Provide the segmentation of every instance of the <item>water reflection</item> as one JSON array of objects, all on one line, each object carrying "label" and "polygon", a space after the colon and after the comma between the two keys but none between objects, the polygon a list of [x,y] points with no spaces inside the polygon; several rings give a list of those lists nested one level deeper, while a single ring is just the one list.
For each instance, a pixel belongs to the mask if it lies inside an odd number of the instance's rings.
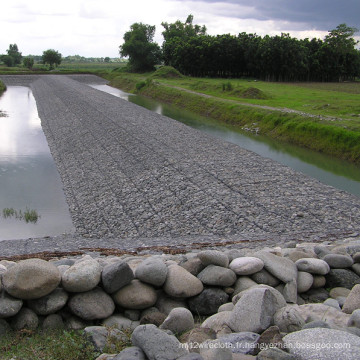
[{"label": "water reflection", "polygon": [[238,128],[226,125],[218,121],[197,115],[188,111],[181,109],[181,110],[166,104],[162,104],[154,100],[136,95],[126,93],[118,89],[105,85],[90,85],[99,90],[107,92],[136,104],[184,123],[207,133],[211,135],[233,143],[266,157],[273,159],[294,169],[317,179],[325,183],[354,194],[360,197],[360,168],[352,164],[309,150],[298,147],[293,145],[280,142],[274,140],[263,136],[257,136],[250,134],[245,134]]},{"label": "water reflection", "polygon": [[[73,226],[65,199],[60,178],[48,147],[46,139],[43,133],[37,111],[35,99],[30,89],[26,87],[10,86],[0,99],[0,109],[6,112],[7,117],[0,117],[0,240],[51,235],[58,235],[65,232],[73,232]],[[29,209],[35,209],[41,216],[36,224],[27,223],[14,218],[5,218],[1,216],[4,208],[9,208],[17,211]]]}]

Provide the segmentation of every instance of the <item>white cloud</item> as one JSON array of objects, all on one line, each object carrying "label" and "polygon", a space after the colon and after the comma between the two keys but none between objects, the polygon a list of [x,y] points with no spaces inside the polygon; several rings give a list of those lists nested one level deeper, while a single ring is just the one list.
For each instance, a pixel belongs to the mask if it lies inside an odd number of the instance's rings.
[{"label": "white cloud", "polygon": [[[54,2],[47,0],[11,0],[3,3],[0,15],[0,21],[5,31],[0,39],[0,54],[6,52],[10,43],[16,43],[23,55],[32,54],[40,54],[48,48],[53,48],[61,52],[64,56],[78,54],[85,56],[112,57],[118,57],[118,47],[122,43],[124,33],[129,30],[131,23],[140,22],[156,26],[155,41],[161,44],[163,40],[161,35],[162,29],[161,22],[173,22],[179,19],[184,22],[189,14],[194,14],[194,22],[201,25],[205,24],[209,34],[237,34],[241,32],[256,33],[260,35],[268,34],[272,35],[287,32],[296,37],[323,37],[327,32],[312,30],[320,27],[307,25],[306,21],[306,13],[298,15],[294,14],[294,9],[289,4],[278,17],[269,6],[268,0],[255,0],[251,2],[243,0],[184,0],[125,0],[63,0],[59,2]],[[272,4],[280,4],[284,0],[273,0]],[[297,2],[308,4],[310,0],[297,0]],[[323,22],[325,10],[321,15]],[[357,25],[349,22],[352,27]],[[311,18],[317,18],[315,13]]]}]

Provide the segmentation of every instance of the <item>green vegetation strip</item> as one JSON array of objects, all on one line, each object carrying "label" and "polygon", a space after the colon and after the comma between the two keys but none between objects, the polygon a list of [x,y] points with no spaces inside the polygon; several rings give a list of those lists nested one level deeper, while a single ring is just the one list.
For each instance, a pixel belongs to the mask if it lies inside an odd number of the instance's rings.
[{"label": "green vegetation strip", "polygon": [[14,218],[18,220],[23,220],[27,223],[37,223],[37,222],[40,217],[36,210],[26,208],[25,212],[21,210],[16,210],[13,208],[4,208],[2,212],[2,214],[3,218],[7,219],[8,218]]},{"label": "green vegetation strip", "polygon": [[[308,88],[299,83],[299,86],[285,84],[262,83],[219,79],[200,79],[179,77],[175,79],[164,76],[162,80],[154,74],[141,74],[119,73],[113,72],[110,85],[129,92],[141,94],[194,112],[235,126],[247,128],[257,128],[260,133],[276,139],[288,142],[356,163],[360,164],[360,120],[357,116],[360,112],[359,103],[360,97],[355,88],[360,88],[360,83],[355,83],[352,94],[348,91],[339,91]],[[322,111],[328,116],[347,115],[347,118],[330,120],[320,117],[311,117],[304,115],[246,106],[246,102],[250,104],[283,107],[298,109],[305,104],[312,103],[313,109],[306,109],[307,113],[318,115]],[[188,90],[201,88],[201,93],[211,95],[207,97],[177,89],[167,85],[185,87],[187,83]],[[331,94],[332,112],[325,106],[324,110],[318,109]],[[347,114],[343,114],[344,110],[340,107],[347,102]],[[297,95],[302,93],[300,101],[295,105]],[[353,111],[357,117],[350,118]],[[237,91],[239,86],[243,87],[242,91]],[[255,99],[246,94],[254,94]],[[234,90],[237,97],[237,102],[234,97]]]}]

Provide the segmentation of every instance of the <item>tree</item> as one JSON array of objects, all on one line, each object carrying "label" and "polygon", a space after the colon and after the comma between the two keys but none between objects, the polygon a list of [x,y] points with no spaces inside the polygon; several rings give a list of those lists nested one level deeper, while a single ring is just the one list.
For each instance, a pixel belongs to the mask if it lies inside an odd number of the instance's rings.
[{"label": "tree", "polygon": [[14,65],[16,65],[21,64],[22,56],[21,52],[19,52],[17,44],[10,44],[9,47],[8,51],[7,49],[8,56],[9,56],[13,58]]},{"label": "tree", "polygon": [[50,70],[54,68],[54,64],[56,66],[60,65],[60,64],[62,60],[62,56],[59,52],[52,49],[47,49],[49,50],[44,51],[42,57],[42,62],[45,64],[49,64],[49,66]]},{"label": "tree", "polygon": [[14,61],[13,57],[12,57],[8,55],[3,55],[1,56],[1,60],[6,66],[10,67],[14,66]]},{"label": "tree", "polygon": [[23,59],[23,65],[29,69],[33,69],[32,68],[34,64],[34,59],[30,57],[27,57]]},{"label": "tree", "polygon": [[129,56],[129,65],[132,71],[148,71],[153,70],[155,65],[161,61],[161,50],[158,44],[153,42],[153,38],[155,33],[155,26],[153,26],[141,23],[135,23],[131,25],[130,30],[124,34],[124,44],[120,46],[120,56]]},{"label": "tree", "polygon": [[105,57],[104,60],[104,62],[109,63],[110,61],[110,57]]}]

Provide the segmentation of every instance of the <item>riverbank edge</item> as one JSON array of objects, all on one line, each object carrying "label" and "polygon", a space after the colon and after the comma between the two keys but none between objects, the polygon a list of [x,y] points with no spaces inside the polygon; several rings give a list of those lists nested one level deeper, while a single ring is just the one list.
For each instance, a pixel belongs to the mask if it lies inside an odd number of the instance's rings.
[{"label": "riverbank edge", "polygon": [[0,97],[2,95],[5,90],[6,92],[6,86],[0,79]]},{"label": "riverbank edge", "polygon": [[321,123],[321,117],[307,117],[302,115],[276,110],[257,108],[250,105],[239,104],[223,99],[205,96],[201,94],[192,93],[152,81],[150,77],[140,86],[136,78],[122,74],[110,79],[109,85],[122,90],[144,96],[173,105],[173,106],[191,111],[199,115],[215,119],[227,124],[241,128],[245,131],[261,134],[281,141],[290,143],[357,164],[360,164],[360,134],[344,128]]}]

